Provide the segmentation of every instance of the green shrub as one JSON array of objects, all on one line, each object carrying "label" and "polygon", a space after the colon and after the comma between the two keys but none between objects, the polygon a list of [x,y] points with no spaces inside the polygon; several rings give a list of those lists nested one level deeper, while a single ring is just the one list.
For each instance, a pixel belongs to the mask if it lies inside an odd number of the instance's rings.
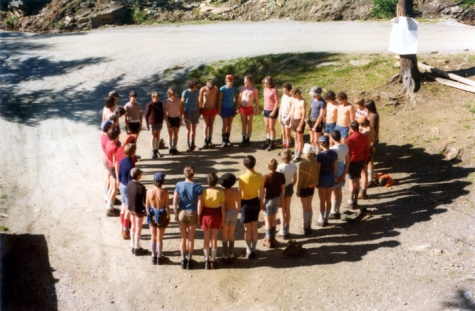
[{"label": "green shrub", "polygon": [[146,14],[141,10],[135,10],[133,13],[133,14],[132,18],[134,22],[140,24],[144,22],[146,18]]},{"label": "green shrub", "polygon": [[454,2],[463,6],[467,8],[471,8],[471,7],[475,6],[475,0],[454,0]]},{"label": "green shrub", "polygon": [[14,15],[10,16],[4,21],[5,26],[9,29],[13,29],[16,25],[18,21],[19,18],[16,16],[12,16]]},{"label": "green shrub", "polygon": [[[396,12],[398,1],[399,0],[373,0],[373,9],[371,13],[373,15],[376,17],[381,18],[391,18],[396,16]],[[475,1],[475,0],[465,0],[468,1]]]}]

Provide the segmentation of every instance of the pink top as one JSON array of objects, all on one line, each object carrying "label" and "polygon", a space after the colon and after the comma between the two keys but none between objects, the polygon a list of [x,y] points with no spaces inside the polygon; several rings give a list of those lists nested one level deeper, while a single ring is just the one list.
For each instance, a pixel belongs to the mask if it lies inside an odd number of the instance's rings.
[{"label": "pink top", "polygon": [[265,88],[264,91],[264,110],[273,110],[278,103],[279,101],[279,97],[278,92],[276,88]]},{"label": "pink top", "polygon": [[245,107],[250,106],[252,106],[254,103],[254,91],[257,89],[254,87],[249,88],[245,86],[243,86],[240,88],[241,96],[241,106]]},{"label": "pink top", "polygon": [[108,133],[103,133],[101,137],[101,143],[102,149],[105,155],[106,151],[106,146],[107,142],[111,141],[110,140],[108,135],[106,134]]},{"label": "pink top", "polygon": [[113,157],[114,157],[119,147],[118,147],[114,141],[111,141],[107,142],[105,149],[109,167],[114,167]]}]

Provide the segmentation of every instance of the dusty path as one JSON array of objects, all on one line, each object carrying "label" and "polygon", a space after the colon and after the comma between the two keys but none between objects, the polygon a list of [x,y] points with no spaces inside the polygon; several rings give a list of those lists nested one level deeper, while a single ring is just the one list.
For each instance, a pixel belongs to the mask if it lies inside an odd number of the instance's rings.
[{"label": "dusty path", "polygon": [[[393,167],[405,184],[395,189],[374,189],[367,203],[373,210],[373,218],[357,226],[347,226],[338,222],[306,239],[300,232],[300,205],[297,198],[293,199],[294,220],[291,229],[306,248],[306,255],[298,259],[282,259],[280,250],[267,251],[259,244],[259,260],[249,262],[242,260],[231,268],[205,272],[200,264],[197,270],[186,272],[179,268],[177,225],[173,222],[167,231],[164,249],[172,263],[166,267],[151,266],[148,256],[138,258],[131,255],[127,243],[120,238],[118,220],[104,217],[99,120],[104,96],[112,87],[120,90],[122,105],[127,91],[132,88],[139,89],[139,101],[145,107],[149,91],[164,87],[159,76],[164,69],[177,66],[185,69],[216,60],[271,53],[319,51],[333,53],[358,52],[385,53],[390,29],[388,22],[307,23],[272,21],[260,23],[223,23],[192,25],[114,28],[69,35],[41,35],[0,32],[2,69],[1,84],[0,184],[6,197],[1,202],[9,215],[6,224],[13,235],[3,238],[3,252],[16,248],[18,261],[38,280],[32,285],[27,277],[18,276],[19,283],[31,288],[33,299],[9,290],[10,298],[2,297],[5,306],[12,308],[21,301],[20,309],[98,310],[209,310],[224,309],[281,310],[436,310],[461,308],[465,302],[457,293],[475,292],[474,241],[475,228],[473,210],[464,216],[457,209],[473,199],[464,191],[445,205],[427,194],[435,182],[426,182],[426,189],[414,188],[419,180],[410,174],[414,164],[392,157],[399,162],[379,164],[381,168]],[[262,173],[269,154],[254,149],[223,151],[218,149],[154,161],[148,159],[148,133],[144,131],[139,140],[139,152],[146,158],[139,164],[146,172],[144,183],[150,187],[151,174],[160,169],[169,174],[168,189],[179,179],[183,164],[192,163],[198,167],[200,183],[209,169],[242,173],[241,156],[247,152],[257,155]],[[456,53],[466,49],[475,50],[475,28],[446,22],[441,24],[420,24],[420,52]],[[386,135],[388,144],[382,150],[389,156],[407,151],[403,146],[392,146]],[[431,169],[443,171],[449,169],[461,179],[470,172],[456,167],[435,166]],[[148,247],[149,232],[145,228],[142,246]],[[201,233],[197,233],[196,250],[202,246]],[[240,228],[238,250],[243,251],[242,232]],[[202,261],[201,251],[195,250],[195,260]],[[460,181],[460,190],[471,185]],[[4,273],[12,266],[4,264]],[[422,154],[435,160],[437,156]]]}]

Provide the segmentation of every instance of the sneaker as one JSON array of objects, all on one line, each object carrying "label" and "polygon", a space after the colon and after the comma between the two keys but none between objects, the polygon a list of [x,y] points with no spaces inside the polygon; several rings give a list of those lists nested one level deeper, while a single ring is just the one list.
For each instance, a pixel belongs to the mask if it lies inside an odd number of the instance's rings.
[{"label": "sneaker", "polygon": [[278,237],[283,238],[284,237],[284,233],[280,231],[275,235]]},{"label": "sneaker", "polygon": [[126,231],[127,230],[124,230],[123,226],[121,229],[121,235],[123,239],[125,239]]},{"label": "sneaker", "polygon": [[190,148],[191,148],[191,151],[194,151],[196,149],[196,145],[193,143]]},{"label": "sneaker", "polygon": [[340,219],[341,215],[340,213],[330,213],[329,215],[329,219]]},{"label": "sneaker", "polygon": [[360,192],[358,196],[358,199],[367,199],[367,195],[366,192]]},{"label": "sneaker", "polygon": [[106,211],[106,215],[109,217],[116,217],[120,216],[120,212],[119,210],[115,208],[111,208]]},{"label": "sneaker", "polygon": [[319,222],[318,220],[315,224],[316,226],[321,227],[325,227],[325,223],[323,222]]},{"label": "sneaker", "polygon": [[187,269],[188,262],[187,259],[185,259],[181,261],[181,268],[183,269]]},{"label": "sneaker", "polygon": [[209,260],[205,260],[204,264],[205,262],[205,270],[207,270],[211,269],[210,265],[210,261]]},{"label": "sneaker", "polygon": [[186,150],[186,152],[191,152],[192,150],[190,145],[189,144]]},{"label": "sneaker", "polygon": [[209,146],[207,142],[206,141],[201,149],[204,150],[209,149]]},{"label": "sneaker", "polygon": [[153,265],[156,265],[158,261],[158,257],[156,256],[152,256],[151,259]]},{"label": "sneaker", "polygon": [[246,253],[245,258],[248,259],[252,259],[252,252],[250,253]]},{"label": "sneaker", "polygon": [[210,141],[208,144],[208,148],[211,149],[215,148],[214,147],[214,143],[213,145]]},{"label": "sneaker", "polygon": [[173,150],[174,155],[179,155],[180,152],[175,148]]},{"label": "sneaker", "polygon": [[157,154],[156,150],[152,150],[151,154],[151,158],[153,159],[157,159]]},{"label": "sneaker", "polygon": [[135,248],[131,247],[131,252],[134,256],[135,252]]},{"label": "sneaker", "polygon": [[294,158],[292,160],[293,163],[296,163],[301,161],[302,160],[301,157],[297,156],[294,156]]},{"label": "sneaker", "polygon": [[174,155],[173,149],[169,149],[169,155]]},{"label": "sneaker", "polygon": [[188,261],[187,262],[186,269],[189,270],[191,270],[192,269],[194,265],[194,261],[191,259]]},{"label": "sneaker", "polygon": [[160,158],[164,156],[164,155],[159,152],[159,150],[157,150],[156,154],[158,159],[159,158]]},{"label": "sneaker", "polygon": [[217,267],[217,261],[215,260],[213,261],[211,261],[210,264],[210,268],[212,269],[216,269]]},{"label": "sneaker", "polygon": [[350,199],[348,199],[347,203],[349,203],[347,204],[351,206],[355,205],[355,204],[354,200]]}]

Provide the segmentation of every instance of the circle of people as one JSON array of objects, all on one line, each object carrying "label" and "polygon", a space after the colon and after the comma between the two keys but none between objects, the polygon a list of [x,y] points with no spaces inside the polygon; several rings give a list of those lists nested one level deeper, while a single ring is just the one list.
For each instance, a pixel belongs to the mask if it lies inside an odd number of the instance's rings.
[{"label": "circle of people", "polygon": [[[268,173],[264,175],[254,170],[256,159],[250,155],[244,157],[245,174],[238,177],[231,173],[226,173],[219,177],[214,173],[207,174],[207,189],[194,182],[195,167],[188,165],[184,168],[184,180],[177,183],[173,195],[174,219],[179,223],[181,264],[182,269],[191,269],[195,262],[192,258],[195,232],[198,223],[204,233],[203,254],[206,269],[214,269],[217,265],[218,231],[222,231],[222,258],[225,265],[235,262],[235,228],[239,215],[245,230],[246,258],[255,258],[258,238],[257,223],[260,211],[264,212],[266,233],[264,247],[275,248],[276,236],[286,240],[290,239],[291,201],[296,184],[296,194],[301,200],[303,215],[302,227],[305,235],[311,235],[313,214],[312,201],[316,188],[320,199],[319,214],[315,226],[326,227],[330,219],[341,219],[340,209],[343,198],[342,191],[347,175],[349,179],[348,208],[357,208],[358,199],[366,199],[366,189],[373,184],[373,159],[379,140],[379,117],[373,100],[355,99],[356,108],[348,102],[347,94],[328,91],[322,95],[322,88],[315,86],[310,89],[311,102],[309,108],[300,90],[287,83],[282,84],[282,95],[279,102],[279,94],[272,76],[263,78],[264,96],[263,112],[266,131],[266,141],[262,148],[269,151],[276,148],[276,122],[280,124],[283,150],[279,153],[281,164],[273,158],[267,162]],[[233,118],[239,113],[242,125],[242,141],[240,147],[250,147],[253,117],[259,114],[259,95],[250,75],[244,77],[244,85],[239,88],[234,86],[234,76],[226,75],[224,87],[218,88],[211,79],[198,91],[198,80],[188,80],[180,100],[174,88],[168,88],[166,102],[161,102],[158,92],[152,92],[150,101],[146,106],[144,118],[135,90],[129,92],[129,101],[123,106],[117,106],[119,99],[118,91],[111,91],[105,101],[101,126],[103,133],[101,140],[106,171],[104,186],[107,216],[120,216],[122,239],[131,240],[131,254],[140,255],[148,253],[140,244],[142,225],[145,218],[151,231],[150,247],[153,264],[163,264],[167,259],[162,252],[165,231],[170,222],[169,192],[163,188],[167,176],[161,172],[154,173],[152,188],[147,190],[140,181],[143,173],[135,164],[140,158],[136,153],[136,143],[145,119],[146,128],[151,134],[150,144],[152,160],[163,156],[159,151],[161,146],[160,133],[165,122],[168,132],[169,156],[177,155],[178,131],[183,123],[186,127],[187,153],[195,150],[196,127],[201,115],[204,120],[204,143],[202,149],[213,148],[212,137],[215,116],[220,115],[222,119],[222,148],[231,146],[230,137]],[[127,135],[119,142],[120,129],[119,119],[124,116]],[[121,210],[113,208],[119,189],[122,203]],[[280,213],[280,232],[276,233],[276,215]],[[310,133],[310,143],[304,143],[305,128]],[[216,188],[219,183],[223,189]]]}]

